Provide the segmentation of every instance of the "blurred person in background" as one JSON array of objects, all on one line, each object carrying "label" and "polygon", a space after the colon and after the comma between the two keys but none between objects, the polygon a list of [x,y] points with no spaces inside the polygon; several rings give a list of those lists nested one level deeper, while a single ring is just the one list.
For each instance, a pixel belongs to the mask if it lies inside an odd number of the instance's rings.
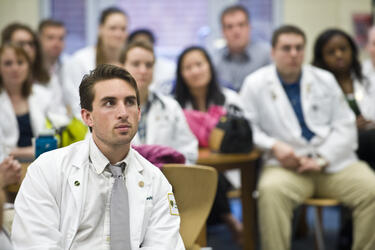
[{"label": "blurred person in background", "polygon": [[[57,20],[51,19],[44,19],[39,23],[38,32],[38,36],[40,41],[44,62],[45,67],[53,78],[55,76],[60,86],[63,86],[64,82],[63,65],[66,61],[62,54],[65,47],[65,43],[66,29],[63,23]],[[63,96],[64,102],[67,106],[66,96]]]},{"label": "blurred person in background", "polygon": [[219,82],[224,86],[226,86],[236,91],[239,91],[246,76],[263,66],[271,63],[269,46],[261,43],[256,43],[251,40],[251,35],[250,16],[248,10],[241,5],[233,5],[224,9],[221,15],[221,22],[222,32],[226,41],[226,47],[214,52],[213,56],[219,79]]},{"label": "blurred person in background", "polygon": [[64,91],[68,97],[70,106],[74,116],[80,118],[80,111],[78,91],[79,85],[84,75],[88,73],[100,64],[109,64],[120,65],[120,60],[121,52],[124,48],[128,33],[128,17],[124,11],[115,7],[111,7],[102,11],[99,21],[98,38],[96,45],[83,48],[75,53],[66,64],[64,70],[64,74],[66,78],[66,83],[64,87]]},{"label": "blurred person in background", "polygon": [[129,44],[124,52],[122,60],[125,69],[129,71],[136,80],[140,95],[141,117],[138,128],[138,132],[132,142],[134,145],[149,144],[157,144],[171,147],[184,155],[186,159],[187,164],[194,164],[198,156],[198,141],[192,133],[186,120],[183,112],[178,102],[171,97],[162,95],[148,88],[152,81],[155,58],[152,45],[146,42],[134,42]]},{"label": "blurred person in background", "polygon": [[370,58],[363,62],[363,74],[369,79],[372,84],[375,84],[375,26],[373,26],[369,29],[367,39],[366,49],[370,57]]},{"label": "blurred person in background", "polygon": [[[192,46],[185,49],[180,55],[177,62],[177,71],[175,91],[174,96],[184,110],[197,110],[203,112],[208,112],[209,108],[215,105],[227,108],[231,105],[242,108],[239,95],[234,91],[220,86],[217,80],[216,73],[212,62],[206,50],[197,46]],[[214,224],[222,221],[226,223],[230,229],[236,242],[242,244],[243,224],[235,218],[231,212],[229,202],[226,194],[230,189],[232,185],[228,181],[221,173],[219,177],[218,187],[214,203],[208,220],[208,224]],[[238,170],[231,170],[226,172],[226,175],[233,183],[240,183],[240,174]]]},{"label": "blurred person in background", "polygon": [[[155,60],[153,78],[151,85],[150,83],[150,88],[163,94],[169,95],[172,91],[173,87],[173,82],[175,75],[176,65],[173,61],[161,56],[156,56]],[[152,31],[148,29],[139,29],[132,31],[128,38],[129,43],[136,41],[142,41],[150,43],[155,48],[156,39]]]},{"label": "blurred person in background", "polygon": [[13,43],[23,48],[27,54],[31,63],[31,73],[33,85],[35,84],[34,91],[41,92],[47,98],[52,110],[57,113],[64,114],[67,112],[63,100],[63,94],[62,89],[58,82],[57,78],[50,74],[45,66],[44,59],[41,46],[38,38],[34,31],[27,25],[20,23],[12,23],[5,27],[2,32],[2,44],[9,43]]},{"label": "blurred person in background", "polygon": [[3,136],[2,144],[6,155],[10,154],[15,157],[26,158],[33,158],[35,149],[32,143],[32,138],[36,137],[46,126],[46,114],[49,107],[48,98],[40,92],[34,90],[36,86],[32,82],[31,62],[28,55],[22,48],[12,44],[3,44],[0,48],[0,129]]},{"label": "blurred person in background", "polygon": [[363,75],[361,65],[359,61],[359,54],[358,49],[353,39],[348,34],[341,30],[337,29],[328,29],[319,35],[315,43],[313,65],[330,71],[335,77],[340,87],[344,94],[349,105],[356,116],[356,122],[358,131],[359,141],[357,153],[360,159],[366,161],[374,168],[375,166],[375,83],[371,82],[367,77]]}]

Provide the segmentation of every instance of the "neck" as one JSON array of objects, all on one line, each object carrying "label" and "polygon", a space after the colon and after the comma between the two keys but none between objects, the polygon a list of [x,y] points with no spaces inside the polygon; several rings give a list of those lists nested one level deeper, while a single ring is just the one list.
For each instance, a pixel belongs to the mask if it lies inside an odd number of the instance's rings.
[{"label": "neck", "polygon": [[44,62],[46,67],[49,72],[51,72],[51,71],[53,67],[57,62],[58,61],[58,57],[51,57],[45,56],[44,58]]},{"label": "neck", "polygon": [[93,139],[95,143],[99,149],[108,160],[113,165],[122,160],[126,157],[130,149],[130,144],[109,145],[103,142],[95,136],[95,133],[93,133]]},{"label": "neck", "polygon": [[298,78],[299,78],[301,73],[300,72],[296,73],[285,74],[285,73],[278,72],[280,76],[283,81],[284,82],[288,84],[291,84],[297,82]]},{"label": "neck", "polygon": [[344,72],[340,73],[335,73],[334,75],[340,85],[346,82],[351,81],[351,73],[349,72]]},{"label": "neck", "polygon": [[142,106],[147,103],[148,99],[149,92],[148,89],[144,89],[146,90],[142,90],[138,91],[140,92],[140,105]]},{"label": "neck", "polygon": [[6,89],[7,94],[12,98],[22,96],[21,92],[21,87],[18,86],[14,84],[15,85],[8,86]]},{"label": "neck", "polygon": [[119,64],[120,57],[122,48],[115,48],[107,47],[103,46],[103,48],[104,56],[106,63],[115,64]]},{"label": "neck", "polygon": [[206,103],[207,87],[202,87],[200,88],[194,88],[189,90],[199,111],[207,112]]}]

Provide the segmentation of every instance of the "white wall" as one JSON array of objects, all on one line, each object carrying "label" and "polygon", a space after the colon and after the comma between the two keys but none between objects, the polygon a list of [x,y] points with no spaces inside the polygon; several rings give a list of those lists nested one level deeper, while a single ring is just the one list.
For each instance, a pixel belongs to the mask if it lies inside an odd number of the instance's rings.
[{"label": "white wall", "polygon": [[352,20],[352,15],[358,13],[371,13],[371,0],[283,0],[283,23],[293,24],[302,28],[305,32],[307,36],[306,58],[305,59],[306,62],[311,62],[312,56],[312,48],[315,40],[320,33],[325,29],[334,27],[342,29],[352,35],[354,34]]},{"label": "white wall", "polygon": [[12,22],[16,21],[28,24],[34,29],[38,27],[37,26],[39,21],[39,10],[40,6],[39,4],[39,0],[0,0],[0,31],[7,25]]}]

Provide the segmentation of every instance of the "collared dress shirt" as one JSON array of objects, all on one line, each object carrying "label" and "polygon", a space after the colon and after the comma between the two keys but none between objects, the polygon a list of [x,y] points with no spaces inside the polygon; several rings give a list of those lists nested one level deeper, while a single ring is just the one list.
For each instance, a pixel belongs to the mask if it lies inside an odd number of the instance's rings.
[{"label": "collared dress shirt", "polygon": [[241,54],[231,54],[227,46],[217,51],[213,56],[216,69],[216,73],[218,74],[219,80],[222,86],[230,88],[238,92],[240,89],[246,76],[250,74],[256,70],[262,67],[271,63],[270,52],[269,46],[265,44],[261,43],[255,43],[251,42]]},{"label": "collared dress shirt", "polygon": [[[89,156],[90,160],[88,182],[87,190],[85,190],[86,196],[84,203],[84,210],[83,217],[72,245],[72,249],[97,249],[110,250],[110,201],[112,188],[115,180],[112,176],[108,169],[109,161],[98,148],[91,137],[89,145]],[[125,159],[114,165],[124,162],[128,165],[130,161],[129,153]]]}]

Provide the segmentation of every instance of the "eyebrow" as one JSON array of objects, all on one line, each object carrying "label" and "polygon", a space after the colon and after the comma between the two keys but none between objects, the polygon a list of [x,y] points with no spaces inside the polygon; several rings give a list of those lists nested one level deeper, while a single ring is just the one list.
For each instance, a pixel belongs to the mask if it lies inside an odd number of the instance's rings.
[{"label": "eyebrow", "polygon": [[[102,103],[104,103],[108,101],[113,101],[117,99],[116,97],[108,96],[104,97],[99,101]],[[135,100],[137,99],[135,95],[128,95],[130,96],[126,96],[125,99],[126,100]]]}]

